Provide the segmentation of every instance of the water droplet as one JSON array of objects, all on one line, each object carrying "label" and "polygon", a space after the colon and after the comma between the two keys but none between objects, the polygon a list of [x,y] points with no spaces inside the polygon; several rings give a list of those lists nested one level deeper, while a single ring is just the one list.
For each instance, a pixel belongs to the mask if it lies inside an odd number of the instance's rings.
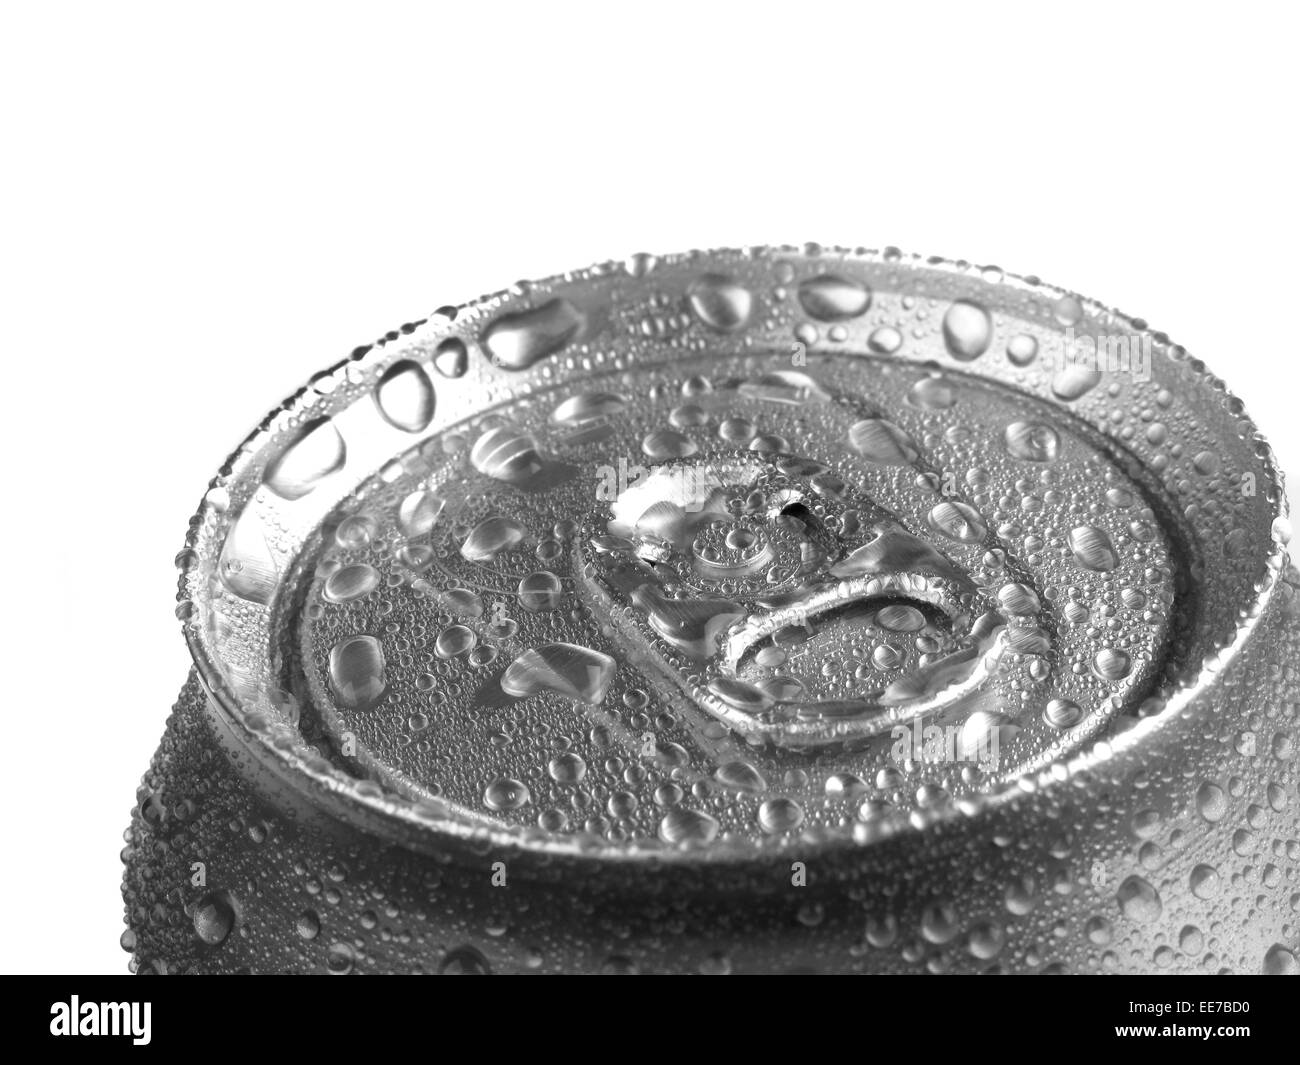
[{"label": "water droplet", "polygon": [[887,671],[898,668],[904,662],[904,655],[900,650],[888,644],[880,644],[873,649],[871,659],[874,666],[878,669]]},{"label": "water droplet", "polygon": [[380,379],[375,392],[376,403],[383,417],[395,427],[411,433],[423,431],[431,423],[435,408],[435,396],[432,384],[422,365],[410,360],[399,360],[392,365]]},{"label": "water droplet", "polygon": [[1197,791],[1196,798],[1196,805],[1199,813],[1207,822],[1216,823],[1224,817],[1228,808],[1227,798],[1222,788],[1210,782],[1204,782]]},{"label": "water droplet", "polygon": [[642,451],[651,458],[659,460],[688,457],[696,453],[698,447],[693,440],[681,433],[671,429],[660,429],[647,434],[642,441]]},{"label": "water droplet", "polygon": [[756,432],[753,422],[746,418],[740,417],[733,417],[724,420],[719,427],[718,434],[721,439],[734,443],[744,443],[752,439]]},{"label": "water droplet", "polygon": [[799,286],[798,299],[805,312],[812,318],[822,321],[839,321],[860,316],[869,308],[872,294],[866,286],[858,282],[833,275],[825,274],[803,281]]},{"label": "water droplet", "polygon": [[452,379],[458,378],[464,375],[468,367],[468,351],[466,345],[460,338],[451,337],[444,340],[438,345],[434,358],[434,366],[442,376]]},{"label": "water droplet", "polygon": [[760,772],[751,764],[741,759],[724,763],[715,770],[715,779],[726,786],[744,791],[759,792],[766,790],[767,784]]},{"label": "water droplet", "polygon": [[999,588],[997,595],[1000,606],[1008,613],[1014,615],[1030,615],[1037,614],[1041,608],[1039,598],[1033,589],[1022,583],[1009,583]]},{"label": "water droplet", "polygon": [[882,326],[875,329],[868,338],[868,346],[871,351],[878,354],[892,354],[898,351],[902,344],[903,338],[899,330],[891,326]]},{"label": "water droplet", "polygon": [[1026,461],[1049,463],[1056,459],[1060,443],[1059,434],[1051,427],[1040,422],[1014,421],[1007,426],[1004,435],[1004,441],[1007,451],[1012,457]]},{"label": "water droplet", "polygon": [[877,626],[892,632],[917,632],[925,627],[925,616],[918,608],[904,604],[888,604],[880,609],[875,618]]},{"label": "water droplet", "polygon": [[329,679],[335,697],[343,706],[354,709],[366,709],[374,705],[384,693],[386,686],[384,653],[380,641],[372,636],[365,635],[345,638],[334,645],[329,655]]},{"label": "water droplet", "polygon": [[329,948],[326,961],[327,970],[330,975],[345,975],[350,974],[355,966],[355,952],[351,946],[342,942],[334,942]]},{"label": "water droplet", "polygon": [[939,377],[925,377],[915,383],[909,393],[909,399],[914,405],[927,410],[936,411],[949,409],[958,401],[955,387],[946,379]]},{"label": "water droplet", "polygon": [[716,837],[720,827],[717,821],[708,815],[685,807],[674,807],[662,818],[659,825],[659,836],[665,842],[671,844],[685,844],[689,843],[704,844],[710,843]]},{"label": "water droplet", "polygon": [[982,306],[970,300],[957,300],[950,306],[943,319],[943,334],[945,343],[950,353],[957,359],[968,361],[979,357],[988,349],[992,338],[992,321],[988,311]]},{"label": "water droplet", "polygon": [[1017,334],[1008,341],[1006,351],[1008,358],[1014,365],[1022,367],[1028,365],[1036,358],[1039,348],[1038,342],[1034,337],[1027,334]]},{"label": "water droplet", "polygon": [[315,940],[321,929],[320,918],[315,911],[309,909],[302,912],[296,920],[296,930],[299,936],[305,940]]},{"label": "water droplet", "polygon": [[927,907],[922,913],[920,929],[922,936],[931,943],[941,944],[951,941],[957,934],[960,928],[955,909],[948,903],[938,903]]},{"label": "water droplet", "polygon": [[1071,402],[1080,398],[1096,386],[1102,380],[1102,373],[1083,364],[1075,363],[1064,367],[1052,380],[1052,391],[1061,400]]},{"label": "water droplet", "polygon": [[587,765],[583,758],[574,752],[564,752],[551,759],[548,765],[548,773],[553,780],[562,784],[576,784],[583,780],[587,772]]},{"label": "water droplet", "polygon": [[526,805],[530,800],[530,790],[520,781],[510,778],[501,777],[492,781],[485,790],[483,800],[487,807],[495,811],[511,811]]},{"label": "water droplet", "polygon": [[380,575],[371,565],[361,563],[343,566],[335,570],[327,577],[323,590],[324,598],[335,603],[343,603],[364,597],[377,588],[380,582]]},{"label": "water droplet", "polygon": [[1274,944],[1265,954],[1262,970],[1263,975],[1291,975],[1300,976],[1300,962],[1294,952],[1280,944]]},{"label": "water droplet", "polygon": [[1083,719],[1084,713],[1078,703],[1068,699],[1054,698],[1047,703],[1043,715],[1045,721],[1053,728],[1061,730],[1067,729],[1075,726]]},{"label": "water droplet", "polygon": [[1104,648],[1097,652],[1092,661],[1092,671],[1099,679],[1110,682],[1115,682],[1127,676],[1131,668],[1131,659],[1127,653],[1113,648]]},{"label": "water droplet", "polygon": [[434,649],[438,657],[445,660],[449,660],[471,651],[477,644],[478,638],[474,631],[463,625],[456,624],[448,626],[438,636],[435,642]]},{"label": "water droplet", "polygon": [[436,602],[441,609],[453,615],[473,619],[479,618],[484,613],[484,608],[481,598],[469,588],[452,588],[436,594]]},{"label": "water droplet", "polygon": [[958,542],[970,544],[982,542],[988,536],[988,528],[979,512],[968,504],[957,501],[945,501],[932,508],[928,515],[927,521],[935,531],[948,538]]},{"label": "water droplet", "polygon": [[538,612],[554,610],[560,604],[563,594],[563,587],[560,578],[549,571],[537,571],[526,576],[520,580],[517,589],[518,597],[521,605],[530,612]]},{"label": "water droplet", "polygon": [[470,453],[470,461],[474,468],[489,477],[511,483],[517,483],[528,480],[544,467],[536,442],[532,436],[513,425],[499,425],[479,435]]},{"label": "water droplet", "polygon": [[1091,525],[1081,525],[1070,531],[1068,538],[1069,547],[1079,565],[1088,570],[1099,572],[1106,572],[1114,569],[1119,564],[1118,556],[1110,539],[1106,532]]},{"label": "water droplet", "polygon": [[1137,875],[1131,875],[1120,884],[1116,896],[1121,910],[1126,917],[1136,922],[1145,924],[1157,920],[1161,915],[1163,907],[1159,894],[1149,882]]},{"label": "water droplet", "polygon": [[558,423],[572,425],[580,425],[596,420],[616,416],[624,410],[626,405],[625,400],[617,394],[604,392],[586,392],[571,396],[559,404],[552,413],[552,420]]},{"label": "water droplet", "polygon": [[239,517],[229,532],[222,547],[218,565],[218,574],[222,584],[240,598],[265,605],[269,603],[278,586],[279,569],[271,550],[266,527],[258,511],[250,506]]},{"label": "water droplet", "polygon": [[720,677],[709,682],[708,690],[728,705],[749,713],[757,713],[771,706],[775,700],[769,693],[758,687],[727,677]]},{"label": "water droplet", "polygon": [[408,539],[422,536],[430,531],[436,523],[446,504],[446,500],[432,491],[418,490],[404,497],[398,511],[398,524],[401,531]]},{"label": "water droplet", "polygon": [[358,550],[366,547],[370,544],[377,529],[374,519],[366,515],[352,515],[341,521],[335,532],[335,543],[346,550]]},{"label": "water droplet", "polygon": [[849,439],[852,447],[872,462],[884,465],[909,465],[917,461],[920,453],[916,445],[904,431],[885,419],[871,418],[856,422],[849,430]]},{"label": "water droplet", "polygon": [[553,643],[526,651],[514,660],[501,678],[501,689],[515,698],[524,698],[544,692],[550,692],[593,705],[602,702],[615,673],[615,661],[607,655],[584,647],[565,643]]},{"label": "water droplet", "polygon": [[520,543],[525,539],[527,531],[520,523],[509,517],[496,515],[486,518],[475,526],[460,548],[460,553],[466,560],[476,562],[487,562],[493,560],[500,553]]},{"label": "water droplet", "polygon": [[970,931],[968,939],[968,948],[973,956],[982,960],[992,959],[1000,952],[1005,942],[1005,932],[1001,925],[987,920],[976,924]]},{"label": "water droplet", "polygon": [[833,800],[856,800],[866,793],[869,789],[866,783],[855,775],[848,773],[834,773],[827,778],[824,785],[824,792],[827,798]]},{"label": "water droplet", "polygon": [[1178,933],[1178,949],[1185,954],[1196,955],[1205,949],[1205,937],[1201,934],[1201,930],[1193,924],[1183,925],[1183,930]]},{"label": "water droplet", "polygon": [[753,297],[750,291],[728,276],[719,274],[705,274],[698,278],[687,290],[688,301],[695,316],[706,325],[720,332],[731,332],[739,329],[747,323],[753,310]]},{"label": "water droplet", "polygon": [[483,343],[494,364],[512,370],[524,369],[541,359],[560,351],[578,335],[586,322],[582,313],[566,299],[554,298],[534,309],[502,315],[490,324],[483,334]]},{"label": "water droplet", "polygon": [[790,831],[798,827],[804,821],[804,811],[797,802],[789,798],[781,797],[765,801],[760,806],[758,814],[759,825],[765,832],[773,834]]},{"label": "water droplet", "polygon": [[265,472],[265,483],[276,494],[288,500],[295,500],[313,491],[319,482],[342,467],[346,458],[346,446],[336,427],[328,419],[317,419],[302,427],[287,446],[268,466]]},{"label": "water droplet", "polygon": [[1221,879],[1217,869],[1207,864],[1200,864],[1193,869],[1189,877],[1189,882],[1193,895],[1202,900],[1213,898],[1219,891]]},{"label": "water droplet", "polygon": [[236,916],[236,912],[230,896],[225,891],[213,891],[203,896],[193,909],[193,923],[195,931],[201,941],[210,946],[217,946],[224,942],[234,927]]}]

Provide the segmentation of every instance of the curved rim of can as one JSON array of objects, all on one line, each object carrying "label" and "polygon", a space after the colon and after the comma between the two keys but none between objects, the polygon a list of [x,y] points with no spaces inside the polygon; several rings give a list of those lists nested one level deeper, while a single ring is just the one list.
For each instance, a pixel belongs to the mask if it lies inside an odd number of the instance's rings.
[{"label": "curved rim of can", "polygon": [[1254,598],[1241,613],[1234,635],[1169,691],[1157,710],[1118,735],[1099,738],[1062,759],[1007,780],[1001,788],[893,822],[864,842],[828,839],[801,846],[800,853],[816,855],[828,850],[858,850],[878,840],[918,833],[938,823],[965,819],[1069,781],[1127,756],[1184,712],[1203,689],[1238,657],[1262,616],[1287,565],[1290,530],[1284,478],[1273,452],[1238,398],[1204,364],[1139,318],[1029,274],[1017,274],[965,260],[905,253],[892,246],[875,249],[805,244],[716,248],[657,256],[642,253],[529,282],[456,305],[447,305],[314,374],[307,385],[276,406],[230,455],[214,477],[193,519],[176,565],[180,571],[177,609],[198,675],[225,742],[250,757],[280,785],[288,785],[308,812],[316,812],[417,851],[432,851],[445,839],[530,855],[562,855],[605,862],[653,857],[660,862],[747,864],[777,852],[716,847],[663,849],[605,848],[595,853],[575,838],[454,816],[347,774],[322,758],[307,760],[288,747],[268,742],[261,722],[246,711],[227,683],[222,668],[196,634],[198,621],[187,585],[202,563],[197,549],[201,529],[224,514],[223,487],[274,437],[283,417],[300,411],[324,393],[311,387],[361,363],[374,382],[403,358],[401,347],[387,353],[385,344],[428,328],[435,342],[457,319],[490,311],[497,315],[529,307],[523,300],[531,289],[596,280],[618,272],[636,277],[660,264],[706,268],[715,260],[730,256],[751,258],[787,256],[875,265],[970,279],[1050,300],[1076,300],[1084,313],[1119,322],[1135,335],[1163,345],[1171,359],[1187,364],[1201,378],[1200,385],[1219,393],[1272,483],[1270,549],[1260,558]]}]

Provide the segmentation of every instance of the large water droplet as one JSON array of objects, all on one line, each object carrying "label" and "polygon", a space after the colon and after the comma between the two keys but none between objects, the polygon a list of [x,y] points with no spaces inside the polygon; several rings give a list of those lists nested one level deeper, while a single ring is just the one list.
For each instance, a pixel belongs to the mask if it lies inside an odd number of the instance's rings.
[{"label": "large water droplet", "polygon": [[706,325],[720,332],[731,332],[743,327],[748,321],[753,309],[753,297],[750,291],[728,276],[720,274],[705,274],[698,278],[687,290],[688,301],[695,316]]},{"label": "large water droplet", "polygon": [[1127,653],[1113,648],[1104,648],[1097,652],[1092,661],[1092,672],[1100,679],[1110,682],[1118,681],[1128,675],[1131,667],[1131,658]]},{"label": "large water droplet", "polygon": [[1079,399],[1097,385],[1102,380],[1102,372],[1077,363],[1066,366],[1052,380],[1052,391],[1060,399],[1069,402]]},{"label": "large water droplet", "polygon": [[910,465],[919,459],[919,449],[906,433],[892,423],[881,418],[871,418],[856,422],[849,430],[850,445],[870,461],[884,465]]},{"label": "large water droplet", "polygon": [[398,524],[401,531],[407,538],[416,538],[429,532],[436,523],[446,504],[446,500],[432,491],[418,490],[405,497],[400,505],[398,513]]},{"label": "large water droplet", "polygon": [[475,526],[461,546],[460,553],[467,561],[488,562],[495,558],[499,553],[512,547],[525,539],[527,531],[520,523],[510,517],[495,515],[486,518]]},{"label": "large water droplet", "polygon": [[236,916],[235,909],[228,893],[221,891],[214,891],[203,896],[193,909],[193,925],[198,936],[208,946],[217,946],[224,942],[234,927]]},{"label": "large water droplet", "polygon": [[311,493],[322,479],[340,469],[346,460],[346,446],[336,427],[328,419],[318,419],[303,426],[283,452],[268,465],[265,474],[265,484],[281,498],[294,500]]},{"label": "large water droplet", "polygon": [[265,605],[269,603],[278,586],[278,568],[270,546],[267,529],[258,512],[251,506],[241,514],[228,534],[222,548],[218,565],[218,575],[223,585],[236,595],[244,599]]},{"label": "large water droplet", "polygon": [[380,583],[379,573],[370,565],[362,563],[338,567],[327,577],[323,590],[324,597],[330,602],[343,603],[361,598],[373,591]]},{"label": "large water droplet", "polygon": [[1012,457],[1026,461],[1048,463],[1055,460],[1058,453],[1060,441],[1059,435],[1052,427],[1040,422],[1014,421],[1005,428],[1004,442],[1008,452]]},{"label": "large water droplet", "polygon": [[1293,951],[1280,944],[1274,944],[1265,954],[1262,969],[1263,975],[1287,975],[1300,976],[1300,960]]},{"label": "large water droplet", "polygon": [[434,366],[442,376],[452,379],[458,378],[464,375],[468,368],[468,350],[464,342],[460,338],[451,337],[444,340],[439,344],[434,357]]},{"label": "large water droplet", "polygon": [[812,318],[823,321],[838,321],[860,316],[870,307],[871,292],[864,284],[827,273],[801,282],[798,291],[798,299],[805,312]]},{"label": "large water droplet", "polygon": [[392,365],[380,379],[375,392],[376,403],[383,417],[392,425],[407,432],[421,432],[431,423],[435,407],[435,396],[433,387],[423,367],[412,360],[400,360]]},{"label": "large water droplet", "polygon": [[686,844],[690,843],[707,844],[715,838],[719,830],[719,823],[709,815],[683,807],[677,807],[667,813],[661,820],[659,827],[659,837],[669,844]]},{"label": "large water droplet", "polygon": [[709,682],[708,690],[729,706],[750,713],[758,713],[773,705],[774,699],[769,693],[753,685],[728,677],[720,677]]},{"label": "large water droplet", "polygon": [[570,752],[564,752],[551,759],[548,765],[548,774],[555,782],[563,784],[575,784],[581,782],[586,775],[588,767],[584,759],[576,753]]},{"label": "large water droplet", "polygon": [[584,315],[566,299],[554,298],[534,309],[502,315],[489,325],[483,335],[483,343],[494,364],[512,370],[525,369],[540,359],[558,352],[574,339],[585,323]]},{"label": "large water droplet", "polygon": [[1043,713],[1044,720],[1053,728],[1062,730],[1073,727],[1081,721],[1084,715],[1083,709],[1075,702],[1068,699],[1057,698],[1049,701],[1046,706]]},{"label": "large water droplet", "polygon": [[435,599],[439,607],[449,613],[461,617],[473,619],[483,616],[484,608],[483,603],[479,595],[469,588],[457,587],[437,593]]},{"label": "large water droplet", "polygon": [[561,602],[563,594],[563,587],[560,578],[550,571],[539,571],[530,574],[521,579],[517,588],[518,597],[521,605],[530,612],[538,612],[554,610]]},{"label": "large water droplet", "polygon": [[594,420],[615,416],[622,412],[626,405],[625,400],[617,394],[604,392],[585,392],[571,396],[560,403],[552,413],[552,420],[563,424],[580,425]]},{"label": "large water droplet", "polygon": [[495,811],[508,811],[518,809],[530,801],[530,790],[520,781],[504,777],[493,780],[484,791],[484,805]]},{"label": "large water droplet", "polygon": [[492,428],[480,435],[471,450],[470,460],[475,469],[492,478],[512,483],[520,483],[536,475],[544,466],[535,440],[531,435],[510,423]]},{"label": "large water droplet", "polygon": [[723,763],[715,771],[715,778],[724,785],[741,790],[757,792],[766,790],[767,784],[761,773],[751,763],[741,760]]},{"label": "large water droplet", "polygon": [[693,455],[698,450],[698,446],[692,439],[677,431],[668,429],[660,429],[647,434],[642,441],[642,450],[650,458],[660,460],[674,458],[684,458]]},{"label": "large water droplet", "polygon": [[490,975],[491,971],[487,961],[479,950],[469,946],[463,946],[448,952],[438,968],[439,975]]},{"label": "large water droplet", "polygon": [[772,834],[790,831],[798,827],[804,821],[804,812],[800,805],[790,798],[782,797],[765,801],[760,805],[758,813],[758,822],[763,831]]},{"label": "large water droplet", "polygon": [[987,310],[979,304],[968,300],[958,300],[953,303],[944,316],[942,328],[945,343],[950,353],[957,359],[968,361],[979,357],[988,349],[992,338],[992,320]]},{"label": "large water droplet", "polygon": [[1118,556],[1110,538],[1105,531],[1090,525],[1081,525],[1071,530],[1068,537],[1069,547],[1079,565],[1086,569],[1098,572],[1106,572],[1114,569],[1118,564]]},{"label": "large water droplet", "polygon": [[1216,868],[1206,864],[1200,864],[1193,869],[1189,877],[1189,885],[1194,896],[1203,900],[1209,899],[1217,895],[1220,888],[1221,878]]},{"label": "large water droplet", "polygon": [[372,636],[365,635],[345,638],[332,647],[329,658],[329,678],[334,695],[341,704],[351,709],[365,709],[374,705],[384,693],[386,686],[384,652],[379,640]]},{"label": "large water droplet", "polygon": [[500,683],[503,691],[516,698],[524,698],[544,692],[551,692],[592,705],[601,703],[613,678],[616,666],[614,660],[607,655],[584,647],[565,643],[553,643],[526,651],[513,661],[503,675]]},{"label": "large water droplet", "polygon": [[449,626],[439,633],[434,645],[435,655],[444,660],[450,660],[472,651],[478,642],[478,638],[474,631],[463,625],[456,624]]},{"label": "large water droplet", "polygon": [[981,514],[973,507],[960,501],[950,500],[937,505],[928,513],[928,522],[935,531],[955,541],[969,544],[982,542],[988,534],[988,529]]},{"label": "large water droplet", "polygon": [[1162,913],[1162,902],[1157,890],[1147,881],[1138,875],[1131,875],[1119,885],[1116,897],[1121,910],[1129,919],[1139,923],[1149,923],[1158,919]]},{"label": "large water droplet", "polygon": [[1034,590],[1023,583],[1016,583],[1012,582],[1002,586],[997,592],[997,596],[1000,606],[1008,613],[1014,615],[1030,615],[1038,613],[1040,609],[1040,601]]},{"label": "large water droplet", "polygon": [[1227,812],[1228,805],[1224,790],[1214,783],[1206,782],[1199,787],[1196,797],[1196,805],[1199,813],[1208,822],[1215,823],[1221,820]]},{"label": "large water droplet", "polygon": [[949,409],[957,402],[957,393],[955,387],[947,380],[941,377],[927,377],[917,381],[908,394],[909,401],[916,406],[926,410],[937,411]]},{"label": "large water droplet", "polygon": [[795,371],[778,371],[761,376],[756,380],[743,383],[738,390],[745,398],[795,405],[802,405],[812,402],[829,402],[832,397],[818,381],[808,374]]}]

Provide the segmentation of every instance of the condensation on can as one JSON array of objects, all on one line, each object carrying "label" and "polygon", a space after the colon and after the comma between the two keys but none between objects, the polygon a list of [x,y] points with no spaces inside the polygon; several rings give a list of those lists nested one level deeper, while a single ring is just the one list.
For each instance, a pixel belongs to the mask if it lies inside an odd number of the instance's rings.
[{"label": "condensation on can", "polygon": [[808,246],[633,257],[438,311],[317,376],[243,444],[212,483],[179,560],[183,625],[196,662],[138,798],[126,852],[127,945],[136,967],[161,972],[1296,971],[1300,805],[1296,745],[1300,607],[1280,475],[1268,447],[1224,385],[1161,333],[1087,299],[994,269],[881,252]]}]

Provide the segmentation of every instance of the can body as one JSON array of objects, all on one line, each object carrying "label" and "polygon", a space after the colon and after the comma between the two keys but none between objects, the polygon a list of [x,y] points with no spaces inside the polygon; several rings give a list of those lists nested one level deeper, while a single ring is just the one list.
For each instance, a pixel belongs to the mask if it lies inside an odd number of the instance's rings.
[{"label": "can body", "polygon": [[173,972],[1293,972],[1300,929],[1300,816],[1296,745],[1300,610],[1279,476],[1236,400],[1168,338],[1066,292],[965,265],[807,247],[638,258],[502,293],[402,330],[315,380],[246,442],[213,483],[182,555],[181,617],[197,662],[139,794],[126,852],[127,944],[141,970]]}]

